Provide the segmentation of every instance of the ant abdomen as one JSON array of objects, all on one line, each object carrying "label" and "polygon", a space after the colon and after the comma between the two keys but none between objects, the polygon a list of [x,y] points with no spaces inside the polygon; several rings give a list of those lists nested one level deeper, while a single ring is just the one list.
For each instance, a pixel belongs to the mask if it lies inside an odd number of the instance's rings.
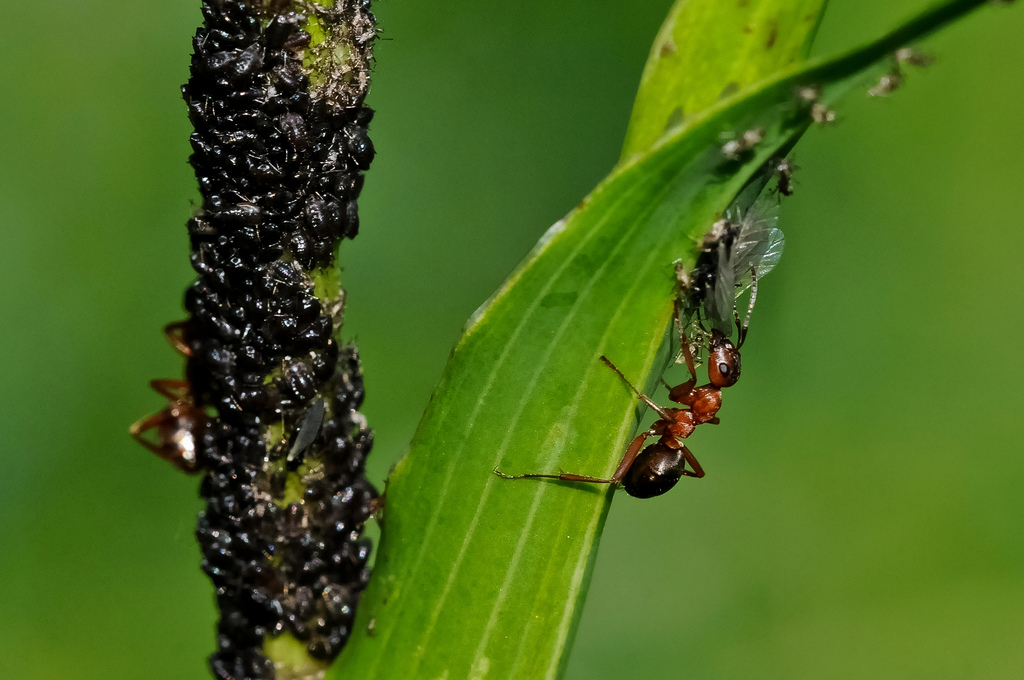
[{"label": "ant abdomen", "polygon": [[654,497],[663,494],[672,488],[684,474],[686,462],[684,456],[683,449],[674,449],[666,445],[658,443],[649,446],[640,452],[622,479],[623,487],[629,495],[641,499]]}]

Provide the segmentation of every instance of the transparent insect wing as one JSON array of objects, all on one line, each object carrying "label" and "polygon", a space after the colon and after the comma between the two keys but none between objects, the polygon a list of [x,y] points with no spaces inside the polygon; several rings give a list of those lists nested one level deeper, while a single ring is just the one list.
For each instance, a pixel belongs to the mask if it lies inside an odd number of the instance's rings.
[{"label": "transparent insect wing", "polygon": [[752,271],[760,279],[774,268],[780,259],[784,245],[784,234],[777,228],[779,207],[779,202],[765,194],[763,194],[740,222],[735,245],[734,273],[738,288],[736,292],[737,297],[750,287],[752,280]]},{"label": "transparent insect wing", "polygon": [[785,242],[785,238],[783,233],[778,227],[771,230],[768,239],[768,245],[758,264],[756,266],[756,272],[759,279],[774,269],[780,260],[784,250]]},{"label": "transparent insect wing", "polygon": [[705,306],[707,315],[714,328],[726,332],[730,332],[732,315],[735,298],[736,281],[735,270],[732,263],[734,257],[731,249],[724,244],[718,248],[718,269],[713,289],[707,297]]},{"label": "transparent insect wing", "polygon": [[777,231],[778,215],[778,202],[762,198],[739,220],[739,228],[733,247],[734,260],[733,265],[735,274],[738,278],[753,267],[758,267],[770,246],[773,231]]},{"label": "transparent insect wing", "polygon": [[325,415],[325,404],[323,398],[318,398],[310,407],[299,427],[298,432],[291,450],[288,456],[289,461],[296,459],[302,452],[307,447],[315,440]]},{"label": "transparent insect wing", "polygon": [[[784,249],[785,241],[783,232],[776,228],[771,230],[764,244],[763,251],[753,267],[759,280],[775,268],[781,258]],[[736,294],[740,295],[751,287],[753,278],[749,267],[739,279]]]}]

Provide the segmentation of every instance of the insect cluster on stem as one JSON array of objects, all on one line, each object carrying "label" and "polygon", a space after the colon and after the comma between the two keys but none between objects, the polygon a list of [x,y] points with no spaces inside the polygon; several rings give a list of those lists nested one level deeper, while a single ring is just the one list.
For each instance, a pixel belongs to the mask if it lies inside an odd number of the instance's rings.
[{"label": "insect cluster on stem", "polygon": [[[366,0],[338,0],[329,8],[297,2],[207,0],[203,6],[204,25],[195,34],[190,80],[182,89],[193,127],[191,161],[199,183],[203,204],[188,224],[192,265],[198,277],[185,293],[187,320],[167,327],[169,340],[187,359],[185,381],[154,381],[154,388],[169,400],[167,408],[130,428],[137,440],[184,471],[204,474],[199,494],[207,501],[196,532],[203,554],[202,567],[214,583],[219,611],[217,647],[209,662],[217,678],[275,678],[274,662],[263,653],[267,639],[287,634],[302,642],[310,656],[325,663],[336,656],[350,634],[355,607],[368,580],[369,543],[360,536],[379,494],[364,476],[364,461],[372,445],[372,434],[359,410],[365,392],[356,348],[339,343],[343,293],[332,285],[336,246],[359,231],[357,199],[375,151],[366,131],[374,113],[363,105],[374,18]],[[315,84],[303,62],[309,52],[349,55],[352,64],[337,64]],[[314,46],[305,26],[313,17],[328,38]]]}]

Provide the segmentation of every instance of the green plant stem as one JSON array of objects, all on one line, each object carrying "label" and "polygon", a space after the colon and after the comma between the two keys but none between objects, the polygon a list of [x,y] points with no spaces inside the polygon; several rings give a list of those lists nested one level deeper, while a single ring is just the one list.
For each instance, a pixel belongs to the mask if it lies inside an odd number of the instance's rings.
[{"label": "green plant stem", "polygon": [[[610,474],[639,418],[635,399],[597,357],[608,354],[636,384],[653,384],[669,360],[665,339],[673,300],[672,262],[678,258],[691,267],[704,234],[745,183],[773,154],[794,144],[810,123],[810,103],[799,100],[798,90],[812,87],[821,92],[818,104],[829,106],[861,80],[856,77],[894,51],[984,3],[980,0],[954,0],[929,9],[878,40],[833,59],[816,60],[755,83],[693,115],[650,148],[623,163],[549,233],[470,322],[449,363],[406,456],[392,472],[376,573],[359,612],[354,635],[331,676],[361,678],[557,678],[564,668],[612,493],[607,487],[500,479],[491,472],[495,466],[512,473],[569,471],[600,476]],[[722,133],[736,134],[760,127],[764,138],[747,159],[723,163]]]}]

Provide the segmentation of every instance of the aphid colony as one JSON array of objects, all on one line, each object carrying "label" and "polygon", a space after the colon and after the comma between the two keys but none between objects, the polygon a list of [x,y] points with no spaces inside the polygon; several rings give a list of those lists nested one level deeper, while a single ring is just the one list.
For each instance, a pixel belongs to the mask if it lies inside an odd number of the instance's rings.
[{"label": "aphid colony", "polygon": [[[203,553],[202,567],[214,583],[220,613],[217,647],[209,662],[217,678],[275,678],[274,664],[263,654],[264,639],[286,633],[304,642],[311,657],[327,661],[337,655],[350,633],[355,607],[368,579],[369,542],[359,537],[378,495],[362,471],[373,438],[359,410],[365,392],[356,348],[338,345],[343,300],[317,297],[314,281],[333,267],[337,243],[358,233],[357,198],[374,151],[366,132],[373,112],[362,105],[367,86],[365,74],[341,67],[325,79],[331,87],[313,88],[301,64],[311,46],[306,17],[293,11],[290,2],[207,0],[203,6],[204,26],[196,32],[189,82],[182,88],[193,127],[191,161],[200,185],[202,206],[188,224],[192,265],[199,277],[184,294],[188,320],[167,327],[168,338],[187,358],[186,381],[154,381],[154,388],[169,399],[167,409],[132,426],[134,437],[184,471],[204,473],[200,493],[207,503],[195,531]],[[330,37],[333,28],[349,42],[328,47],[369,61],[372,30],[354,39],[341,26],[374,27],[368,0],[338,0],[328,9],[304,2]]]},{"label": "aphid colony", "polygon": [[[779,195],[791,195],[793,164],[789,159],[773,159],[705,235],[701,251],[691,272],[677,267],[679,297],[676,302],[674,320],[679,342],[679,355],[688,367],[690,379],[674,387],[666,385],[669,400],[685,408],[663,407],[638,389],[606,355],[599,357],[639,400],[651,408],[659,418],[631,441],[611,478],[603,478],[571,473],[510,475],[494,471],[505,479],[545,479],[602,484],[622,484],[627,493],[640,499],[664,494],[684,476],[703,478],[704,470],[685,443],[699,425],[720,423],[717,414],[722,404],[722,389],[736,384],[741,372],[740,350],[745,339],[757,293],[757,281],[775,267],[785,246],[782,233],[776,226]],[[708,383],[698,387],[695,356],[706,346]],[[735,299],[749,288],[751,292],[745,319],[741,321]],[[762,191],[771,177],[776,177],[775,191]],[[727,158],[749,149],[722,149]],[[650,437],[658,437],[657,443],[643,446]],[[735,344],[730,337],[735,328],[737,338]],[[745,140],[761,136],[747,134]]]},{"label": "aphid colony", "polygon": [[933,57],[908,47],[897,50],[893,56],[893,61],[888,72],[882,75],[877,84],[868,90],[869,96],[876,97],[889,95],[899,89],[902,85],[904,80],[903,65],[909,65],[921,68],[929,67],[934,61]]}]

